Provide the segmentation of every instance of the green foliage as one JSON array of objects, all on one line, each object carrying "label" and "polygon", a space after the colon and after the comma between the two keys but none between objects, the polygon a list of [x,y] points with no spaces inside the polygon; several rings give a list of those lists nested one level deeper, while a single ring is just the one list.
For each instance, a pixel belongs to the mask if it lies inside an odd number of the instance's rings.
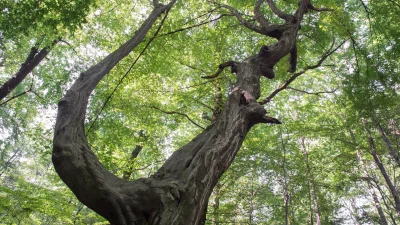
[{"label": "green foliage", "polygon": [[93,0],[85,1],[81,0],[77,1],[67,1],[63,0],[59,1],[43,0],[45,1],[28,0],[26,1],[0,0],[0,28],[1,34],[5,39],[19,38],[23,35],[32,35],[39,37],[42,35],[56,37],[64,34],[65,31],[73,31],[87,21],[85,18],[89,10],[91,5],[96,2]]}]

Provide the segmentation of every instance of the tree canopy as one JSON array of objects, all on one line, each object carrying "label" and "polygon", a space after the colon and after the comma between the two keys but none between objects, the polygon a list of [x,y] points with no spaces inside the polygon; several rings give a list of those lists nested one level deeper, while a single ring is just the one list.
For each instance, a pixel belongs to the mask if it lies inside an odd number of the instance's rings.
[{"label": "tree canopy", "polygon": [[[0,83],[4,84],[24,71],[26,75],[0,102],[0,224],[125,224],[181,224],[189,220],[196,224],[367,224],[400,224],[399,175],[399,72],[400,4],[396,1],[336,0],[258,0],[248,1],[226,0],[204,1],[22,1],[0,0]],[[41,57],[30,69],[26,69],[30,58]],[[198,214],[185,211],[189,206],[197,209]]]}]

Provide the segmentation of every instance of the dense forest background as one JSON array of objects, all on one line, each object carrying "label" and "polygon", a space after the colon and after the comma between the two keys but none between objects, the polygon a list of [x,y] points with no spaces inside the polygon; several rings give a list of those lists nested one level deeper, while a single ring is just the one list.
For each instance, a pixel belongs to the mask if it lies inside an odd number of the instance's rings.
[{"label": "dense forest background", "polygon": [[[298,54],[297,73],[287,73],[288,60],[281,60],[275,67],[275,80],[262,79],[261,100],[280,90],[265,106],[269,114],[284,124],[276,125],[258,125],[251,129],[233,163],[216,185],[208,204],[206,224],[329,224],[400,224],[399,175],[400,155],[399,109],[400,3],[394,0],[314,0],[313,5],[328,9],[321,12],[311,10],[304,17],[297,41]],[[89,68],[132,36],[152,9],[151,1],[96,0],[86,1],[24,1],[0,0],[0,86],[25,73],[21,83],[0,100],[0,224],[109,224],[106,220],[80,203],[55,172],[51,159],[53,132],[58,102],[81,72]],[[215,2],[232,6],[245,18],[251,18],[255,1],[228,0],[224,1],[191,1],[177,2],[161,26],[155,26],[140,45],[102,80],[90,97],[85,129],[91,148],[109,171],[126,180],[131,180],[152,175],[175,150],[189,141],[211,124],[233,87],[236,77],[227,69],[214,79],[201,78],[215,74],[220,64],[232,60],[239,61],[257,53],[261,46],[271,44],[275,41],[251,31],[240,24],[229,9]],[[297,0],[278,0],[274,3],[284,12],[293,12],[298,5]],[[281,22],[266,6],[262,12],[274,23]],[[321,58],[331,50],[335,50],[320,64]]]}]

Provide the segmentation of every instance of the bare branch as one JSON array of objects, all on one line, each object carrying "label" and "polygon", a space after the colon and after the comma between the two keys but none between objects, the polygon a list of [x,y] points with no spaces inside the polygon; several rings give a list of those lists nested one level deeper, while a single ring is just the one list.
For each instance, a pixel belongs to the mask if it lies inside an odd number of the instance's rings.
[{"label": "bare branch", "polygon": [[154,106],[151,106],[149,107],[160,111],[166,114],[175,114],[186,117],[191,123],[200,128],[204,130],[205,128],[201,126],[194,121],[186,114],[180,112],[174,111],[165,111],[159,108]]},{"label": "bare branch", "polygon": [[260,12],[260,8],[261,4],[265,1],[263,0],[257,0],[257,1],[254,8],[254,17],[259,24],[264,28],[267,28],[269,26],[269,22],[268,21]]},{"label": "bare branch", "polygon": [[316,95],[324,94],[328,94],[333,93],[337,91],[337,89],[336,89],[329,91],[312,92],[311,92],[298,89],[288,86],[287,89],[289,89],[299,92],[307,94]]},{"label": "bare branch", "polygon": [[208,1],[220,6],[220,7],[228,9],[237,19],[240,23],[249,29],[261,34],[264,34],[263,28],[259,26],[255,25],[244,19],[236,9],[231,6],[219,3],[217,3],[213,1]]},{"label": "bare branch", "polygon": [[276,15],[287,22],[293,21],[294,17],[293,15],[287,14],[282,11],[276,7],[276,6],[273,1],[274,0],[267,0],[269,6],[274,14]]},{"label": "bare branch", "polygon": [[325,60],[333,53],[343,45],[346,41],[347,40],[345,40],[335,48],[333,50],[333,48],[335,41],[333,41],[331,46],[325,53],[317,63],[317,64],[310,66],[308,66],[301,71],[294,74],[284,83],[278,88],[275,90],[267,97],[261,101],[259,102],[262,106],[263,105],[267,103],[280,92],[288,87],[290,83],[291,83],[298,77],[302,75],[306,72],[311,69],[314,69],[320,67]]}]

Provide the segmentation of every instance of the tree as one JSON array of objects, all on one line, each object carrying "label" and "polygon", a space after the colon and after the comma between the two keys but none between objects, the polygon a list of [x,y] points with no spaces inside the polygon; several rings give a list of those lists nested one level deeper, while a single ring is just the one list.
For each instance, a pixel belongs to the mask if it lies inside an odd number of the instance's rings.
[{"label": "tree", "polygon": [[[258,103],[257,100],[260,96],[260,78],[264,76],[270,79],[275,78],[274,67],[285,55],[291,54],[290,72],[294,72],[296,68],[297,56],[296,38],[304,15],[310,10],[321,11],[328,10],[315,8],[308,0],[301,0],[294,15],[284,13],[278,9],[272,1],[267,1],[270,8],[278,17],[284,20],[284,24],[275,24],[266,19],[259,9],[264,1],[258,0],[254,7],[254,15],[257,25],[245,20],[237,10],[230,6],[216,3],[219,7],[228,9],[242,25],[255,32],[277,39],[276,43],[262,47],[259,53],[240,62],[229,61],[220,65],[219,70],[229,67],[236,73],[237,81],[218,119],[194,139],[175,152],[153,176],[128,182],[117,177],[104,168],[91,150],[85,136],[84,123],[89,96],[99,82],[114,66],[134,49],[145,37],[159,16],[165,14],[158,28],[160,29],[169,11],[176,1],[164,5],[154,0],[154,9],[136,32],[132,38],[115,51],[80,75],[64,97],[60,99],[54,137],[53,154],[52,159],[57,172],[79,200],[114,224],[200,224],[204,223],[208,200],[214,186],[233,161],[247,134],[254,125],[261,123],[281,123],[276,119],[265,115],[266,111],[262,105],[270,100],[272,96]],[[316,66],[307,69],[318,67],[332,52],[328,51]],[[289,83],[304,72],[293,74]]]}]

